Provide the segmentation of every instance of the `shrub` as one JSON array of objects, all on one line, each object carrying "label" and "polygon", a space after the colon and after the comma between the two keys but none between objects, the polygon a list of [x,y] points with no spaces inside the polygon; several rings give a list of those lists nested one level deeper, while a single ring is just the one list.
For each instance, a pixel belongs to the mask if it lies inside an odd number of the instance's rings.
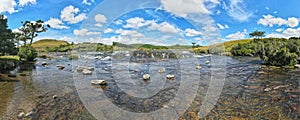
[{"label": "shrub", "polygon": [[18,54],[18,55],[20,58],[20,60],[31,61],[32,61],[37,57],[37,53],[35,49],[33,47],[29,46],[24,46],[20,48]]}]

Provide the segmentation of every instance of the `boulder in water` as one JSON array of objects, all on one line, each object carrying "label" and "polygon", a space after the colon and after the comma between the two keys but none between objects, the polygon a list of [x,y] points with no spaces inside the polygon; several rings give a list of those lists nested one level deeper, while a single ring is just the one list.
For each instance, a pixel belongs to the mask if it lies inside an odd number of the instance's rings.
[{"label": "boulder in water", "polygon": [[59,70],[63,70],[65,67],[61,65],[56,65],[56,66]]},{"label": "boulder in water", "polygon": [[144,80],[149,80],[150,79],[150,75],[148,74],[144,74],[143,77]]},{"label": "boulder in water", "polygon": [[162,68],[157,71],[160,73],[165,73],[166,69],[165,71],[165,68]]},{"label": "boulder in water", "polygon": [[201,69],[201,65],[199,63],[196,67],[196,69]]},{"label": "boulder in water", "polygon": [[21,119],[26,115],[24,114],[26,113],[23,112],[19,113],[17,117],[20,119]]},{"label": "boulder in water", "polygon": [[205,63],[208,64],[211,62],[207,60]]},{"label": "boulder in water", "polygon": [[175,76],[176,75],[169,74],[165,77],[170,80],[174,80]]},{"label": "boulder in water", "polygon": [[107,85],[107,82],[104,80],[91,80],[91,84],[94,85]]},{"label": "boulder in water", "polygon": [[296,64],[295,67],[296,68],[300,68],[300,64]]},{"label": "boulder in water", "polygon": [[44,66],[49,65],[45,62],[42,62],[41,65]]},{"label": "boulder in water", "polygon": [[83,75],[92,75],[93,72],[87,69],[84,69],[82,72]]}]

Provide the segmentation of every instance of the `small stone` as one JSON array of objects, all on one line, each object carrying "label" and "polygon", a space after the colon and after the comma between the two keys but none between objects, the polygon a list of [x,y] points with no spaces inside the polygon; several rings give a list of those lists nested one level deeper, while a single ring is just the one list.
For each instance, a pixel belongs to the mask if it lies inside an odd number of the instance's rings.
[{"label": "small stone", "polygon": [[207,64],[208,64],[211,62],[209,61],[204,62]]},{"label": "small stone", "polygon": [[57,95],[53,95],[52,97],[53,99],[57,99],[58,96]]},{"label": "small stone", "polygon": [[41,62],[43,63],[40,65],[44,66],[49,65],[45,62]]},{"label": "small stone", "polygon": [[265,88],[264,91],[267,92],[273,90],[270,88]]},{"label": "small stone", "polygon": [[92,75],[93,72],[89,70],[85,69],[82,71],[83,76],[84,75]]},{"label": "small stone", "polygon": [[201,65],[199,63],[196,67],[196,69],[201,69]]},{"label": "small stone", "polygon": [[161,73],[165,73],[166,69],[165,71],[165,68],[161,68],[163,69],[159,69],[158,72]]},{"label": "small stone", "polygon": [[169,74],[165,77],[170,80],[174,80],[175,76],[176,75],[173,75]]},{"label": "small stone", "polygon": [[148,74],[144,74],[143,77],[144,80],[149,80],[150,79],[150,75]]},{"label": "small stone", "polygon": [[26,113],[22,112],[18,114],[18,118],[22,118],[26,115],[24,114]]},{"label": "small stone", "polygon": [[91,80],[91,84],[94,85],[107,85],[107,82],[104,80]]},{"label": "small stone", "polygon": [[265,72],[263,71],[259,71],[258,74],[265,74]]},{"label": "small stone", "polygon": [[33,111],[32,111],[28,113],[26,113],[25,117],[31,117],[33,113]]},{"label": "small stone", "polygon": [[56,66],[59,70],[63,70],[65,67],[61,65],[56,65]]}]

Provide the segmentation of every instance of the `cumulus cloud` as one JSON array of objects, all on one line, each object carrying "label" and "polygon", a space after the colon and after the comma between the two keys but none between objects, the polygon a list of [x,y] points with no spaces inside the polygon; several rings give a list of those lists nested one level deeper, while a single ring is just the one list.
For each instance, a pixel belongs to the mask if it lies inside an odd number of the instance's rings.
[{"label": "cumulus cloud", "polygon": [[15,0],[1,0],[0,3],[0,13],[2,13],[7,12],[11,14],[12,13],[17,12],[19,11],[15,10],[15,6],[17,6],[17,2],[16,4]]},{"label": "cumulus cloud", "polygon": [[127,30],[119,29],[115,31],[115,33],[120,34],[122,36],[128,36],[134,38],[144,37],[144,35],[135,30]]},{"label": "cumulus cloud", "polygon": [[245,39],[247,35],[247,31],[245,30],[242,32],[238,31],[238,32],[227,35],[226,38],[229,40],[234,40]]},{"label": "cumulus cloud", "polygon": [[73,24],[80,22],[87,18],[85,13],[77,14],[80,12],[79,8],[75,8],[74,6],[70,5],[66,7],[61,11],[61,16],[60,16],[62,20],[67,22]]},{"label": "cumulus cloud", "polygon": [[94,0],[90,0],[90,3],[89,0],[83,0],[82,2],[83,3],[81,4],[90,5],[96,1]]},{"label": "cumulus cloud", "polygon": [[73,31],[74,35],[79,36],[87,36],[96,35],[100,35],[100,32],[92,32],[87,29],[82,29],[78,30],[76,29]]},{"label": "cumulus cloud", "polygon": [[224,29],[228,29],[230,27],[227,25],[222,25],[218,23],[217,24],[218,28],[222,30]]},{"label": "cumulus cloud", "polygon": [[64,25],[64,24],[61,20],[54,18],[50,18],[50,20],[46,21],[45,24],[48,24],[52,27],[50,28],[61,29],[69,29],[69,27]]},{"label": "cumulus cloud", "polygon": [[291,17],[287,19],[284,19],[280,17],[275,17],[271,15],[263,15],[263,18],[259,19],[257,23],[257,24],[261,24],[265,26],[273,27],[275,25],[281,26],[284,25],[291,27],[297,27],[299,24],[299,19],[295,18],[296,17]]},{"label": "cumulus cloud", "polygon": [[143,27],[149,25],[151,25],[149,24],[156,22],[153,20],[144,20],[143,18],[137,17],[133,17],[135,18],[131,18],[127,20],[126,21],[126,25],[125,23],[124,28],[130,28],[137,29],[141,27]]},{"label": "cumulus cloud", "polygon": [[19,6],[25,6],[31,4],[36,4],[36,0],[19,0]]},{"label": "cumulus cloud", "polygon": [[271,38],[288,38],[298,36],[300,36],[300,28],[288,28],[286,29],[276,29],[276,33],[271,33],[266,35],[266,37]]},{"label": "cumulus cloud", "polygon": [[105,24],[107,22],[107,18],[103,15],[101,14],[97,14],[97,16],[96,14],[94,18],[96,22],[96,24],[95,25],[99,27],[102,27],[104,22]]},{"label": "cumulus cloud", "polygon": [[103,31],[105,34],[114,32],[114,30],[110,28],[108,28]]},{"label": "cumulus cloud", "polygon": [[150,30],[157,30],[164,33],[178,33],[180,30],[176,27],[167,22],[163,22],[158,24],[154,22],[155,23],[153,23],[147,28]]},{"label": "cumulus cloud", "polygon": [[229,16],[238,21],[243,22],[248,21],[251,16],[252,18],[253,14],[253,13],[249,11],[247,11],[246,4],[245,6],[244,0],[230,0],[229,5],[228,5],[224,3],[223,6],[224,8],[227,12]]},{"label": "cumulus cloud", "polygon": [[198,36],[202,34],[200,31],[196,31],[195,29],[191,29],[189,28],[185,30],[185,35],[191,37]]}]

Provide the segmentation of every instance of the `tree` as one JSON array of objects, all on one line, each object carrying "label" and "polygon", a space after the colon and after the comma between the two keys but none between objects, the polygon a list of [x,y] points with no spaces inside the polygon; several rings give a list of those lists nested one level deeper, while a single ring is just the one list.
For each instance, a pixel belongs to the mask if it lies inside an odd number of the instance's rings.
[{"label": "tree", "polygon": [[20,32],[18,36],[19,40],[25,41],[24,42],[24,46],[28,45],[27,44],[28,39],[29,41],[29,45],[30,47],[32,43],[34,38],[38,36],[38,33],[46,32],[50,26],[51,25],[45,25],[43,21],[42,20],[38,20],[36,21],[28,21],[22,22],[22,26],[19,30]]},{"label": "tree", "polygon": [[[46,32],[50,26],[51,25],[45,25],[43,21],[42,20],[39,20],[35,21],[28,21],[22,22],[22,26],[23,27],[19,28],[19,32],[16,35],[17,38],[15,38],[24,42],[24,44],[23,46],[19,48],[19,50],[18,54],[21,60],[32,61],[37,57],[37,53],[35,49],[31,46],[34,38],[38,36],[38,33]],[[29,40],[29,44],[27,44],[28,42]]]},{"label": "tree", "polygon": [[257,30],[249,34],[250,37],[260,38],[264,37],[265,32],[263,31],[257,31]]},{"label": "tree", "polygon": [[11,29],[8,29],[7,23],[7,19],[6,16],[2,15],[0,15],[0,55],[15,54],[16,54],[17,49],[16,48],[14,38],[14,34],[13,34]]}]

